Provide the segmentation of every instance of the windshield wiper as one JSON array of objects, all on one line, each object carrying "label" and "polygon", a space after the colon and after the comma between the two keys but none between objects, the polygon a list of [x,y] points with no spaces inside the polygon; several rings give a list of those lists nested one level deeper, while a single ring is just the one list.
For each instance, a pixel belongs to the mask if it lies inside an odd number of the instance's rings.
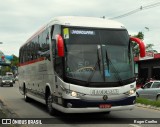
[{"label": "windshield wiper", "polygon": [[109,69],[109,62],[111,62],[112,63],[109,58],[108,55],[107,50],[106,53],[106,59],[107,65],[108,69],[107,67],[109,73],[110,70]]},{"label": "windshield wiper", "polygon": [[98,65],[99,69],[100,70],[101,70],[100,63],[101,61],[99,57],[99,52],[97,48],[97,61],[94,67],[94,69],[92,73],[90,75],[87,82],[87,85],[88,87],[91,80],[92,79],[94,74],[95,74],[97,67]]},{"label": "windshield wiper", "polygon": [[123,84],[123,82],[120,76],[118,71],[115,67],[110,59],[109,59],[107,51],[106,52],[106,59],[108,70],[109,73],[110,71],[109,66],[109,62],[111,66],[112,64],[112,67],[116,75],[114,75],[116,78],[116,80],[117,78],[119,82],[122,86]]}]

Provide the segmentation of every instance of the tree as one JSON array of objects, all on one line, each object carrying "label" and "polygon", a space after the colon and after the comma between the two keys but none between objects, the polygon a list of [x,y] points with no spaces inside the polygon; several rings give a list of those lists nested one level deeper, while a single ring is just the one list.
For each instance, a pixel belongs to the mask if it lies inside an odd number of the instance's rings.
[{"label": "tree", "polygon": [[16,72],[17,73],[16,71],[18,67],[19,62],[19,58],[17,56],[13,55],[11,56],[13,56],[13,60],[11,62],[11,68],[14,73]]},{"label": "tree", "polygon": [[146,51],[150,52],[159,53],[151,47],[155,46],[153,45],[155,44],[147,44],[146,47]]},{"label": "tree", "polygon": [[[132,47],[134,56],[139,56],[139,51],[140,53],[139,48],[139,47],[137,43],[132,43]],[[151,52],[158,53],[156,52],[158,51],[154,50],[153,49],[154,44],[147,44],[146,46],[146,50],[147,52]],[[138,32],[138,34],[133,36],[136,37],[142,40],[144,39],[144,34],[142,32]]]},{"label": "tree", "polygon": [[18,66],[19,60],[19,58],[13,54],[12,57],[13,55],[13,60],[11,62],[11,66]]}]

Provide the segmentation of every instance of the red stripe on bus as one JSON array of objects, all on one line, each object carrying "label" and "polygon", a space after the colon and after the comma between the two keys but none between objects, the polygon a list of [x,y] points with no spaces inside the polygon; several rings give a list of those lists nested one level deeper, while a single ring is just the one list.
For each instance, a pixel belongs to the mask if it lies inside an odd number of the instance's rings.
[{"label": "red stripe on bus", "polygon": [[19,66],[23,66],[35,63],[41,61],[45,60],[45,57],[43,57],[33,60],[22,63],[19,64]]}]

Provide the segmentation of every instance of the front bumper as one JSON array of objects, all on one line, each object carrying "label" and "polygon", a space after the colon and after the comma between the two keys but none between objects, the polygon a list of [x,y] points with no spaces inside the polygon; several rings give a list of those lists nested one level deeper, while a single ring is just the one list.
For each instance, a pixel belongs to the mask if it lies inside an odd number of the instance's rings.
[{"label": "front bumper", "polygon": [[112,108],[101,109],[97,107],[93,107],[83,108],[66,108],[61,106],[54,103],[51,105],[56,109],[64,113],[93,113],[104,112],[115,111],[128,110],[132,110],[134,107],[134,105],[119,106],[111,107]]},{"label": "front bumper", "polygon": [[3,87],[5,85],[12,85],[14,83],[2,83]]},{"label": "front bumper", "polygon": [[[121,110],[132,110],[134,107],[136,97],[134,96],[130,97],[116,100],[100,101],[92,101],[76,99],[64,99],[63,102],[63,106],[53,103],[52,104],[53,108],[54,108],[62,112],[67,113],[83,113],[100,112],[116,111]],[[102,104],[107,104],[111,105],[111,108],[100,108],[98,107]],[[68,105],[73,105],[70,107],[66,106]]]},{"label": "front bumper", "polygon": [[7,85],[13,85],[13,83],[1,83],[1,85],[4,85],[2,86]]},{"label": "front bumper", "polygon": [[95,107],[99,107],[100,104],[109,104],[113,106],[111,107],[118,106],[133,105],[135,102],[136,96],[130,96],[132,97],[128,97],[114,100],[106,100],[108,101],[100,100],[93,100],[95,101],[91,100],[77,99],[64,99],[63,102],[63,106],[66,107],[67,107],[67,104],[70,103],[72,104],[72,108],[80,108]]}]

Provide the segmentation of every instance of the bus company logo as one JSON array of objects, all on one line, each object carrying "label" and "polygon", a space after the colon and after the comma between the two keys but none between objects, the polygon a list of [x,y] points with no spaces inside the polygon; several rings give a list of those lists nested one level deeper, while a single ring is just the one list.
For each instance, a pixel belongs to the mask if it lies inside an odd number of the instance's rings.
[{"label": "bus company logo", "polygon": [[108,98],[107,94],[106,96],[105,94],[103,97],[103,101],[104,99],[106,101]]},{"label": "bus company logo", "polygon": [[91,93],[93,95],[114,95],[119,94],[119,90],[117,89],[112,89],[108,90],[92,90]]}]

